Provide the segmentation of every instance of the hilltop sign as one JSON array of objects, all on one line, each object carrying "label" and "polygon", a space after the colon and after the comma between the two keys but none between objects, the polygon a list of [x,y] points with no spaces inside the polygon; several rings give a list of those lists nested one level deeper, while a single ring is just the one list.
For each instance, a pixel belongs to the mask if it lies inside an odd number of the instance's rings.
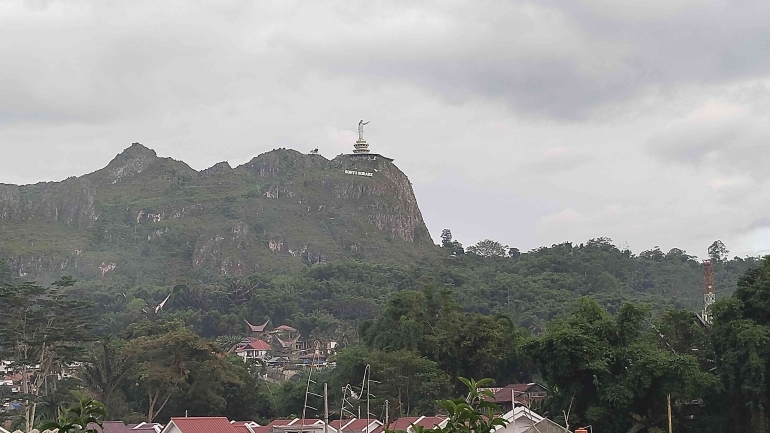
[{"label": "hilltop sign", "polygon": [[345,175],[346,174],[353,175],[358,175],[362,176],[371,177],[373,176],[373,173],[369,172],[356,171],[352,170],[347,170],[348,169],[344,170]]}]

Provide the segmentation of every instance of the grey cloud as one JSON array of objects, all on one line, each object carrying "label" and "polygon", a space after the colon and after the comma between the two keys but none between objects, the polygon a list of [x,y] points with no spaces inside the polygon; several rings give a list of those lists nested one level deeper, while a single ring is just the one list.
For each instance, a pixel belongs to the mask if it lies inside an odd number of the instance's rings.
[{"label": "grey cloud", "polygon": [[752,114],[744,114],[720,119],[706,119],[698,121],[679,121],[654,134],[648,144],[648,149],[654,156],[667,163],[676,163],[713,169],[715,173],[749,175],[762,180],[766,177],[766,168],[770,160],[770,128],[765,117]]},{"label": "grey cloud", "polygon": [[[565,240],[584,241],[589,237],[609,236],[640,251],[657,244],[703,252],[715,238],[723,238],[734,251],[743,248],[730,236],[766,214],[769,185],[759,167],[766,166],[770,91],[761,80],[770,77],[766,53],[768,5],[751,0],[738,5],[690,0],[652,0],[634,3],[606,0],[525,2],[521,1],[251,2],[236,0],[182,2],[84,2],[4,3],[0,15],[0,42],[0,82],[0,182],[18,182],[60,179],[100,168],[134,140],[200,169],[226,159],[235,165],[274,147],[320,148],[327,157],[350,150],[358,118],[372,119],[370,141],[377,151],[390,155],[413,180],[424,216],[434,234],[448,226],[466,244],[488,237],[526,249]],[[746,112],[721,120],[676,120],[703,102],[705,93]],[[593,218],[537,232],[538,220],[567,208]],[[562,146],[579,153],[543,153]]]},{"label": "grey cloud", "polygon": [[563,155],[559,156],[545,157],[529,163],[524,164],[521,168],[524,173],[540,175],[551,175],[575,170],[589,163],[594,158],[586,154],[576,154],[574,155]]},{"label": "grey cloud", "polygon": [[747,228],[749,230],[753,230],[765,228],[770,228],[770,217],[763,217],[755,220],[751,222]]},{"label": "grey cloud", "polygon": [[644,15],[624,12],[612,2],[557,2],[543,3],[483,1],[445,7],[438,11],[431,9],[437,5],[429,2],[401,9],[404,15],[427,16],[432,12],[439,16],[439,24],[428,21],[395,28],[381,24],[383,14],[387,25],[388,8],[382,5],[360,10],[361,16],[331,24],[325,31],[333,36],[309,38],[298,26],[305,21],[289,22],[273,35],[274,40],[296,52],[300,63],[307,68],[380,80],[387,79],[409,82],[431,90],[451,101],[461,102],[474,97],[499,100],[521,113],[567,119],[580,119],[605,111],[617,111],[619,106],[650,90],[665,98],[677,86],[691,84],[714,84],[765,76],[770,70],[770,57],[765,56],[770,39],[770,28],[766,24],[770,3],[754,1],[739,4],[691,2],[673,10],[661,2],[645,5],[652,11]]}]

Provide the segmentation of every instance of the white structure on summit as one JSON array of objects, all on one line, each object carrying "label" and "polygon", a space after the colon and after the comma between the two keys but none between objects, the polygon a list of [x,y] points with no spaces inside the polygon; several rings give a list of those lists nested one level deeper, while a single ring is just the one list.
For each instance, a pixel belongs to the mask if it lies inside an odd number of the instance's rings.
[{"label": "white structure on summit", "polygon": [[370,121],[365,122],[361,119],[358,125],[358,133],[359,137],[354,146],[354,153],[358,154],[359,153],[369,153],[369,146],[364,137],[364,125],[370,123]]}]

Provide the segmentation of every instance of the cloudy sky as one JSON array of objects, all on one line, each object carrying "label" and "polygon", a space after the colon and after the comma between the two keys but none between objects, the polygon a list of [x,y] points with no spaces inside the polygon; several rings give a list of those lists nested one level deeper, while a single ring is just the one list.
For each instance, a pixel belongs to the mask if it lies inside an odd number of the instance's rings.
[{"label": "cloudy sky", "polygon": [[741,2],[684,0],[488,1],[181,1],[0,1],[0,182],[17,184],[61,179],[99,169],[135,140],[200,170],[225,159],[235,166],[277,146],[306,151],[317,148],[328,158],[351,150],[358,119],[372,120],[365,133],[374,150],[389,156],[412,180],[424,217],[435,238],[447,227],[466,245],[487,237],[526,250],[544,245],[606,236],[637,253],[658,245],[665,251],[676,246],[702,258],[712,240],[722,239],[735,256],[770,253],[770,99],[770,2],[747,0]]}]

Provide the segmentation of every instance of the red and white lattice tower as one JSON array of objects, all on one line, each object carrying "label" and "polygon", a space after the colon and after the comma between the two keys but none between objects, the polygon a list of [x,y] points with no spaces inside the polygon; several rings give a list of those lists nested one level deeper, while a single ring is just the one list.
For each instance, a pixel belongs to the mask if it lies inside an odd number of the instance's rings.
[{"label": "red and white lattice tower", "polygon": [[715,301],[715,289],[714,284],[713,263],[711,259],[703,261],[704,279],[704,303],[702,317],[706,323],[711,324],[712,320],[712,316],[709,308]]}]

